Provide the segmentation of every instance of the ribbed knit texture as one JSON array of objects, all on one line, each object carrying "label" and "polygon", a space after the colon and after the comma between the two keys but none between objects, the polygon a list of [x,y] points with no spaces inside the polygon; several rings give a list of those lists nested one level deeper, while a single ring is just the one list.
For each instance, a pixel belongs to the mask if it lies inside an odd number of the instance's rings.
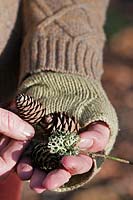
[{"label": "ribbed knit texture", "polygon": [[31,1],[24,0],[24,40],[22,49],[21,64],[21,76],[20,80],[24,78],[26,73],[35,73],[41,71],[48,70],[52,70],[58,72],[65,72],[100,79],[102,72],[103,74],[102,63],[102,52],[105,38],[103,31],[102,26],[104,22],[106,7],[107,7],[108,0],[103,0],[99,1],[95,0],[64,0],[66,1],[58,0],[52,0],[48,1],[44,0],[29,0]]},{"label": "ribbed knit texture", "polygon": [[[20,82],[22,82],[19,92],[25,93],[41,101],[46,111],[47,114],[57,111],[61,112],[65,111],[69,113],[70,116],[75,116],[81,127],[83,127],[95,121],[103,121],[107,123],[110,129],[110,140],[104,152],[108,154],[112,148],[118,131],[118,124],[116,114],[103,89],[100,82],[101,76],[103,72],[102,63],[102,57],[103,47],[105,39],[103,31],[103,27],[108,0],[28,0],[24,0],[23,3],[24,29],[24,38],[21,53],[21,63]],[[90,171],[81,175],[77,175],[72,177],[69,182],[56,191],[67,191],[72,190],[84,185],[100,170],[103,160],[101,159],[94,160],[94,165]]]}]

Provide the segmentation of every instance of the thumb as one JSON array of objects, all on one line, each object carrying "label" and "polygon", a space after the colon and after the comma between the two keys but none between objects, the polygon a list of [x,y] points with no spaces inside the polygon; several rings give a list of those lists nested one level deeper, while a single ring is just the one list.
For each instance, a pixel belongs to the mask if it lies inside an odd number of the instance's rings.
[{"label": "thumb", "polygon": [[102,124],[97,122],[97,123],[92,125],[85,131],[80,134],[81,139],[79,145],[80,149],[85,150],[89,150],[91,152],[95,152],[104,150],[104,149],[106,146],[109,140],[110,132],[109,128],[103,123]]},{"label": "thumb", "polygon": [[26,122],[24,121],[16,115],[13,113],[4,109],[0,108],[0,133],[14,139],[19,140],[26,140],[32,138],[34,134],[34,130],[32,126]]}]

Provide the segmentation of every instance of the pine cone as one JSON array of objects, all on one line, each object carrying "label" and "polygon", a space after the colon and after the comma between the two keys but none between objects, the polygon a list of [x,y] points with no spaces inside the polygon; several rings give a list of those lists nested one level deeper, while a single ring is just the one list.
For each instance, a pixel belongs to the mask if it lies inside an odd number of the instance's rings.
[{"label": "pine cone", "polygon": [[22,94],[19,94],[16,98],[16,104],[18,111],[20,117],[24,120],[28,122],[33,125],[38,123],[41,120],[45,113],[45,109],[43,109],[41,103],[39,101],[35,100],[30,96]]},{"label": "pine cone", "polygon": [[74,117],[69,117],[64,111],[63,113],[59,112],[55,112],[47,115],[44,115],[40,122],[37,125],[43,130],[42,134],[48,136],[48,142],[44,144],[44,140],[34,145],[32,149],[31,158],[33,165],[34,166],[38,168],[47,172],[51,171],[51,170],[59,168],[61,166],[60,161],[63,155],[77,155],[79,152],[78,146],[77,148],[76,145],[79,140],[79,135],[77,134],[79,129],[78,123],[76,121]]},{"label": "pine cone", "polygon": [[39,143],[35,145],[32,150],[31,157],[32,162],[33,166],[34,166],[42,170],[46,170],[44,171],[48,172],[55,169],[59,168],[60,164],[61,166],[60,162],[61,156],[58,154],[52,154],[50,153],[50,149],[46,146],[48,145],[43,143]]},{"label": "pine cone", "polygon": [[[29,146],[27,149],[29,148],[31,152],[29,156],[30,156],[32,163],[33,166],[38,168],[47,172],[51,171],[51,170],[59,168],[61,165],[60,161],[63,155],[74,155],[78,154],[78,149],[76,145],[79,139],[78,133],[79,129],[79,125],[76,120],[75,117],[69,117],[67,113],[63,112],[56,112],[45,115],[45,109],[43,109],[41,104],[39,101],[35,100],[30,96],[22,94],[19,94],[16,98],[16,104],[19,114],[20,117],[33,125],[37,124],[36,125],[35,130],[36,128],[36,133]],[[62,143],[64,144],[66,145],[62,146]]]},{"label": "pine cone", "polygon": [[39,124],[47,131],[47,132],[52,133],[50,132],[58,130],[61,131],[78,132],[79,130],[79,125],[76,121],[74,116],[70,117],[66,114],[68,113],[62,112],[63,113],[59,112],[55,112],[44,116],[41,120]]}]

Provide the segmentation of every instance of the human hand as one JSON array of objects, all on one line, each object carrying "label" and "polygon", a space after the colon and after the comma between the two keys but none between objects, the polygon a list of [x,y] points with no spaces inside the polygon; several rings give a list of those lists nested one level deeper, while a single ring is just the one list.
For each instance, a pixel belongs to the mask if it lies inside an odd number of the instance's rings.
[{"label": "human hand", "polygon": [[28,140],[34,135],[34,131],[33,127],[26,122],[21,119],[16,115],[15,114],[4,109],[0,108],[0,179],[6,178],[4,177],[13,169],[19,159],[20,156],[24,149],[27,145],[28,144]]},{"label": "human hand", "polygon": [[[30,186],[35,192],[40,193],[46,190],[53,190],[63,185],[67,182],[68,182],[72,175],[81,174],[86,172],[90,170],[92,166],[93,162],[93,161],[90,157],[86,155],[81,154],[77,156],[64,156],[61,161],[62,164],[64,168],[54,170],[47,174],[42,171],[37,169],[33,169],[33,168],[29,159],[25,158],[22,159],[19,163],[17,167],[17,172],[19,177],[23,180],[30,180]],[[108,143],[110,131],[108,127],[104,124],[104,123],[98,122],[89,126],[82,132],[80,134],[81,139],[78,145],[79,145],[81,151],[93,152],[102,151]]]}]

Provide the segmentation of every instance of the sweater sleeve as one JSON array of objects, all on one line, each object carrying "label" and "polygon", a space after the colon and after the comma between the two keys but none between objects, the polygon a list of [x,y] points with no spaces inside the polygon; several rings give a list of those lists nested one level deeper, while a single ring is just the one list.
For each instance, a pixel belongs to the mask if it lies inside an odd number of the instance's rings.
[{"label": "sweater sleeve", "polygon": [[[108,99],[101,85],[101,76],[103,72],[102,63],[102,59],[103,47],[105,39],[103,28],[105,17],[106,9],[108,5],[108,0],[103,0],[99,1],[95,0],[91,1],[92,0],[49,0],[51,1],[43,0],[23,0],[24,26],[24,36],[21,54],[21,63],[20,84],[19,91],[32,96],[36,99],[40,99],[44,107],[46,107],[46,114],[55,112],[61,112],[66,111],[71,116],[75,116],[79,123],[81,128],[95,121],[103,121],[108,124],[110,131],[110,139],[105,149],[105,153],[108,154],[112,149],[118,130],[118,122],[115,110]],[[68,183],[61,187],[56,191],[67,191],[75,189],[82,186],[90,180],[101,168],[103,160],[99,158],[100,159],[94,159],[94,164],[91,170],[85,174],[73,176]]]},{"label": "sweater sleeve", "polygon": [[35,73],[41,71],[50,70],[58,72],[62,72],[66,73],[77,74],[90,78],[100,79],[103,72],[102,63],[102,57],[103,49],[105,38],[103,30],[103,27],[108,0],[103,0],[99,1],[95,0],[91,1],[92,0],[67,0],[63,1],[59,0],[52,0],[48,1],[44,0],[28,0],[30,1],[23,0],[23,8],[24,36],[21,57],[21,66],[20,81],[29,73]]}]

